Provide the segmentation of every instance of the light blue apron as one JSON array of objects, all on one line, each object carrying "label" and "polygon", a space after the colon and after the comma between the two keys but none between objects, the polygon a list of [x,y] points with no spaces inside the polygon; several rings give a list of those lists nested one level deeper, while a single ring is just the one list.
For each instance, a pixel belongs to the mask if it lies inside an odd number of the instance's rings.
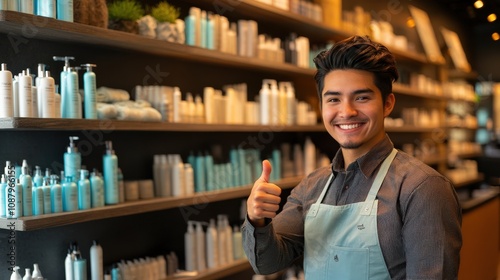
[{"label": "light blue apron", "polygon": [[318,199],[310,208],[305,220],[305,228],[304,269],[306,280],[338,279],[343,280],[384,279],[391,279],[380,248],[377,230],[377,211],[378,201],[376,195],[398,150],[394,149],[391,153],[383,162],[376,176],[365,201],[341,206],[321,204],[331,182],[333,178],[333,173],[330,177]]}]

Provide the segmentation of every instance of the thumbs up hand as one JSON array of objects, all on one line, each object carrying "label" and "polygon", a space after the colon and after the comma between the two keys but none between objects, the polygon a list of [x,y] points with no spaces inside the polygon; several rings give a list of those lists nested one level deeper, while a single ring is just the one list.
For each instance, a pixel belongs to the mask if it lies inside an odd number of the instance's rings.
[{"label": "thumbs up hand", "polygon": [[279,208],[279,204],[281,200],[280,193],[281,195],[281,188],[274,184],[269,183],[269,179],[272,167],[268,160],[264,160],[262,163],[263,170],[260,178],[255,181],[250,195],[247,201],[247,213],[249,220],[255,227],[265,226],[265,218],[274,218]]}]

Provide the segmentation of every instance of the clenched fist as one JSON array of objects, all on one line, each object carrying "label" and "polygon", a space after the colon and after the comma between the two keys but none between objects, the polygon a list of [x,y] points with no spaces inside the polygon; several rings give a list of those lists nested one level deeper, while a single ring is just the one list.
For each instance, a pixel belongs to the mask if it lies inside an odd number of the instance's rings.
[{"label": "clenched fist", "polygon": [[260,227],[265,225],[265,218],[274,218],[279,208],[279,204],[281,200],[280,193],[281,195],[281,188],[274,184],[269,183],[269,179],[272,167],[268,160],[264,160],[262,163],[263,170],[260,178],[255,181],[250,195],[247,201],[247,214],[250,221],[255,227]]}]

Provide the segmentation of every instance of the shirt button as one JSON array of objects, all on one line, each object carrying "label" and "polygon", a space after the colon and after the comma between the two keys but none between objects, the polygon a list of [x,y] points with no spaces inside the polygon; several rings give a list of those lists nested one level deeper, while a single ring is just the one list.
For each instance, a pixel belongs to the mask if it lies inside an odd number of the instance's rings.
[{"label": "shirt button", "polygon": [[343,188],[346,190],[350,187],[347,185]]}]

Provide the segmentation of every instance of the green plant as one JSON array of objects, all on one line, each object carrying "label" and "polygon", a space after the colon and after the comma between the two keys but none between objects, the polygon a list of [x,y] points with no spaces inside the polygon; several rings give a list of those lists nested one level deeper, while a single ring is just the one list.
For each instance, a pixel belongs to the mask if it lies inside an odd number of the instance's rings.
[{"label": "green plant", "polygon": [[134,0],[118,0],[108,4],[108,11],[110,20],[127,20],[134,21],[140,19],[144,14],[144,9]]},{"label": "green plant", "polygon": [[172,5],[165,1],[166,2],[160,2],[156,7],[152,8],[151,12],[151,16],[155,18],[156,20],[160,22],[164,22],[175,23],[175,20],[179,17],[180,13],[180,10]]}]

